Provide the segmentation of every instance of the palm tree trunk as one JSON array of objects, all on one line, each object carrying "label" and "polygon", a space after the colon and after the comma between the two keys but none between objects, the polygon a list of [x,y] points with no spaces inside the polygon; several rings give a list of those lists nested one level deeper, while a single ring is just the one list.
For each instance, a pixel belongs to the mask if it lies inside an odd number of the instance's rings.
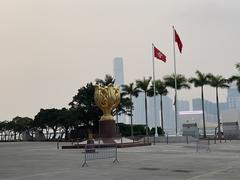
[{"label": "palm tree trunk", "polygon": [[17,133],[18,132],[14,131],[14,141],[16,141]]},{"label": "palm tree trunk", "polygon": [[57,126],[55,129],[53,126],[53,139],[52,137],[53,141],[56,137]]},{"label": "palm tree trunk", "polygon": [[204,138],[206,138],[206,132],[205,119],[205,114],[204,101],[203,87],[202,85],[201,87],[201,91],[202,105],[203,119],[203,130]]},{"label": "palm tree trunk", "polygon": [[64,127],[65,131],[65,140],[68,140],[69,134],[68,129],[69,131],[69,126],[66,126]]},{"label": "palm tree trunk", "polygon": [[145,111],[146,125],[146,136],[148,136],[148,121],[147,108],[147,94],[145,91]]},{"label": "palm tree trunk", "polygon": [[161,115],[161,120],[162,132],[164,132],[163,118],[163,108],[162,95],[160,95],[160,101]]},{"label": "palm tree trunk", "polygon": [[[133,107],[132,106],[134,105],[131,105],[131,136],[133,139],[133,118],[132,115],[133,117],[132,112]],[[132,104],[132,95],[130,95],[130,100]]]},{"label": "palm tree trunk", "polygon": [[46,135],[47,141],[49,138],[49,129],[50,128],[46,127]]},{"label": "palm tree trunk", "polygon": [[220,118],[219,109],[219,105],[218,92],[218,87],[216,87],[216,95],[217,109],[217,113],[218,127],[218,136],[219,138],[221,134],[220,125]]}]

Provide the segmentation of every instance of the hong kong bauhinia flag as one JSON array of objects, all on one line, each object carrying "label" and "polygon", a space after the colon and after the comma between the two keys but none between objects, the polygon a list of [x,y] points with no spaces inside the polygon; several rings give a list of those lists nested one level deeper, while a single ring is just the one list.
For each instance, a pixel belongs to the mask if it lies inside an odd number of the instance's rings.
[{"label": "hong kong bauhinia flag", "polygon": [[178,46],[180,53],[182,53],[182,49],[183,45],[180,38],[175,29],[174,28],[175,34],[175,41],[178,45]]},{"label": "hong kong bauhinia flag", "polygon": [[154,46],[154,57],[165,62],[166,62],[166,56],[158,49]]}]

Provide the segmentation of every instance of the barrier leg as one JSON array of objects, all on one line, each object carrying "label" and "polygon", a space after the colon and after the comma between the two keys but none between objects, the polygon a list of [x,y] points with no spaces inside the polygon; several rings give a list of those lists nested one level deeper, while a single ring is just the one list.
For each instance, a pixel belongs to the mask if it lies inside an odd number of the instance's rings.
[{"label": "barrier leg", "polygon": [[115,154],[115,158],[113,162],[114,164],[115,162],[119,163],[118,159],[117,158],[117,146],[116,144]]},{"label": "barrier leg", "polygon": [[83,153],[85,154],[84,159],[84,163],[83,161],[82,167],[84,167],[86,165],[88,168],[88,165],[86,161],[86,151]]},{"label": "barrier leg", "polygon": [[197,140],[196,147],[196,152],[198,152],[198,144],[199,142]]},{"label": "barrier leg", "polygon": [[83,162],[82,167],[84,167],[86,165],[88,168],[88,165],[85,160],[84,163]]},{"label": "barrier leg", "polygon": [[116,157],[113,162],[114,164],[115,162],[119,163],[118,159]]}]

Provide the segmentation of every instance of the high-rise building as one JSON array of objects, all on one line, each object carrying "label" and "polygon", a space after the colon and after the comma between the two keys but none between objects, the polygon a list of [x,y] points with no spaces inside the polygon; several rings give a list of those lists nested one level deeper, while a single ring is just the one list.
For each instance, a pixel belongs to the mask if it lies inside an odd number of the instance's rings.
[{"label": "high-rise building", "polygon": [[123,58],[121,57],[116,57],[115,59],[114,57],[113,63],[114,67],[112,68],[114,68],[114,72],[115,84],[119,86],[123,85],[124,83],[124,77],[123,62]]},{"label": "high-rise building", "polygon": [[236,85],[237,84],[232,83],[229,88],[227,92],[227,101],[225,106],[227,106],[227,109],[221,113],[221,118],[222,122],[240,122],[240,94]]},{"label": "high-rise building", "polygon": [[235,84],[232,84],[228,90],[227,95],[227,100],[228,108],[231,109],[236,109],[240,110],[240,93],[239,93],[237,88]]},{"label": "high-rise building", "polygon": [[[212,101],[204,100],[204,103],[205,113],[208,114],[216,115],[217,114],[217,110],[216,107],[217,109],[216,103],[210,102]],[[202,99],[200,98],[194,98],[193,100],[192,98],[192,103],[193,111],[197,111],[202,110]]]},{"label": "high-rise building", "polygon": [[[205,116],[207,118],[206,120],[210,122],[216,122],[217,120],[217,106],[215,102],[207,101],[209,100],[204,100]],[[202,110],[202,102],[201,98],[194,98],[196,99],[192,99],[192,103],[193,111],[197,111]],[[227,111],[229,109],[228,104],[227,102],[220,102],[219,105],[220,115],[221,113],[222,112]]]},{"label": "high-rise building", "polygon": [[[164,128],[165,132],[169,134],[173,134],[175,127],[174,117],[173,104],[172,99],[167,96],[163,96],[163,118]],[[133,104],[134,108],[133,113],[133,123],[136,124],[144,124],[146,123],[145,114],[145,109],[144,94],[142,93],[141,92],[137,98],[133,98]],[[147,97],[148,107],[148,111],[147,109],[148,115],[148,122],[149,128],[155,127],[154,102],[154,98],[152,97]],[[157,126],[161,126],[160,121],[161,121],[160,100],[159,96],[156,96],[156,115]]]},{"label": "high-rise building", "polygon": [[160,97],[156,96],[156,108],[154,105],[154,97],[148,97],[148,121],[149,127],[155,127],[155,107],[156,109],[156,120],[158,128],[160,125],[161,127],[160,122],[160,105],[159,98]]},{"label": "high-rise building", "polygon": [[144,99],[144,95],[143,93],[139,93],[139,96],[137,98],[133,97],[133,123],[136,124],[145,124],[145,108]]},{"label": "high-rise building", "polygon": [[163,116],[164,120],[163,121],[164,125],[164,129],[166,133],[170,134],[174,134],[175,132],[175,127],[174,112],[173,108],[174,108],[172,99],[168,96],[164,96],[163,99]]},{"label": "high-rise building", "polygon": [[[115,84],[120,87],[124,84],[124,77],[123,62],[123,58],[121,57],[117,57],[113,59],[113,71],[115,80]],[[123,123],[126,123],[126,120],[125,115],[120,115],[118,118],[118,122],[121,123],[119,122]]]},{"label": "high-rise building", "polygon": [[178,112],[181,111],[189,111],[190,109],[190,105],[188,101],[184,100],[178,100],[177,103]]}]

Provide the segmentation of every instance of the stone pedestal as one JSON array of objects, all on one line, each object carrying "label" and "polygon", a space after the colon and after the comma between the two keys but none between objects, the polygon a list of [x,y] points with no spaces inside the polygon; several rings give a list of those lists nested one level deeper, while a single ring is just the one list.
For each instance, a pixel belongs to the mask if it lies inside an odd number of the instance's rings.
[{"label": "stone pedestal", "polygon": [[100,120],[99,123],[99,129],[100,133],[99,131],[100,138],[114,138],[116,133],[116,128],[115,121],[113,120]]}]

